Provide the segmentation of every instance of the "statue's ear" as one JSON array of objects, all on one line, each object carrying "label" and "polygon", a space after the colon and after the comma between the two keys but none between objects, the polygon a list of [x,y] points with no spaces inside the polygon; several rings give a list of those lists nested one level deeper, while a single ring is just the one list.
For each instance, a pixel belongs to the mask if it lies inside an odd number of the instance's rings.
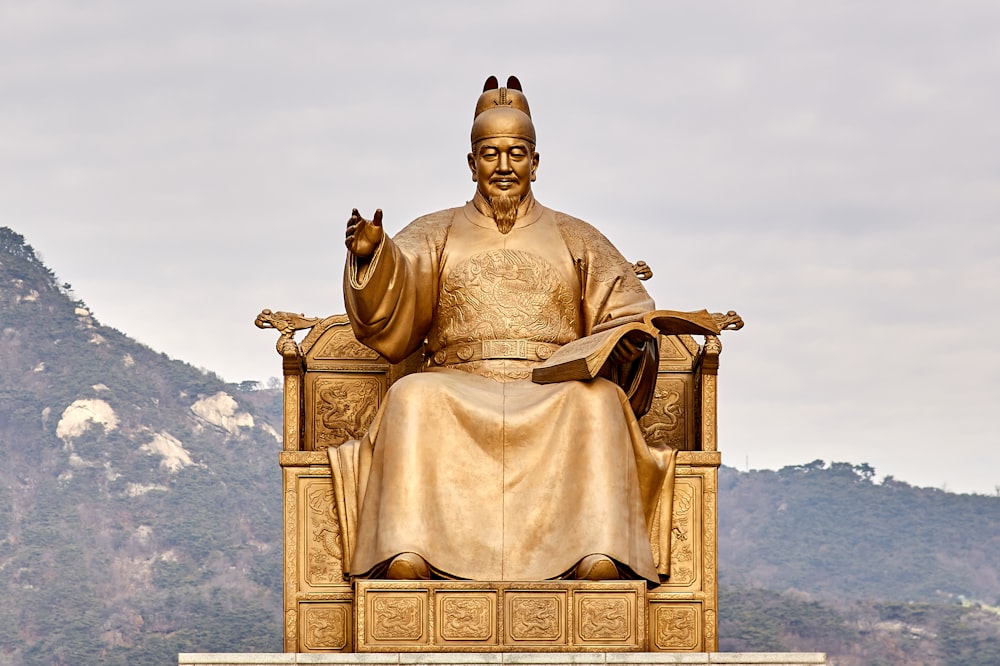
[{"label": "statue's ear", "polygon": [[510,89],[518,90],[523,92],[521,84],[519,80],[516,76],[511,75],[508,79],[506,87]]},{"label": "statue's ear", "polygon": [[490,90],[495,90],[499,88],[498,80],[497,80],[496,76],[491,75],[484,83],[483,92],[486,92]]}]

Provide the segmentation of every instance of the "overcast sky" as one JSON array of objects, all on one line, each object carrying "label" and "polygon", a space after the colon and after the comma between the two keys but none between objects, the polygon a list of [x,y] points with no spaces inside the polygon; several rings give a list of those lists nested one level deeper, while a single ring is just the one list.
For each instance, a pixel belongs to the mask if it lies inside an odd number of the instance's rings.
[{"label": "overcast sky", "polygon": [[1000,324],[1000,2],[609,1],[472,3],[455,1],[373,2],[214,0],[0,0],[0,223],[19,231],[100,320],[167,354],[237,381],[280,375],[275,332],[255,329],[253,319],[263,307],[323,316],[342,311],[343,226],[353,206],[368,214],[381,206],[390,233],[420,214],[464,203],[474,190],[464,161],[474,103],[487,75],[519,75],[533,110],[542,158],[535,194],[545,204],[593,222],[632,260],[645,259],[657,274],[647,284],[661,308],[737,310],[748,323],[742,331],[724,334],[720,390],[720,443],[727,465],[772,468],[819,459],[869,464],[906,482],[961,492],[1000,493],[1000,352],[994,339]]}]

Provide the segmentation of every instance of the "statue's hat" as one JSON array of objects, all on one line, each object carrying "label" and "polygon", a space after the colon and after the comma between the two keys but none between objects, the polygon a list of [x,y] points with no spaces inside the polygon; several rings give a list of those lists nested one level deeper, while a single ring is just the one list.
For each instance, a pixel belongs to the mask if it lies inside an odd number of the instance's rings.
[{"label": "statue's hat", "polygon": [[535,146],[536,140],[535,129],[531,119],[529,105],[516,76],[509,76],[506,87],[499,87],[496,76],[489,76],[484,85],[483,92],[478,99],[471,134],[472,145],[484,139],[503,137],[511,137],[523,139]]}]

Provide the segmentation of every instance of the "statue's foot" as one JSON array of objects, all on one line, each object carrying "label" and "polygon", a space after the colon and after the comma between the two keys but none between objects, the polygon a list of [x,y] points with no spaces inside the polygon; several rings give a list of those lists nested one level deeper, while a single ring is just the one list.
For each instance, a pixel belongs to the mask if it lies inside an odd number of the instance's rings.
[{"label": "statue's foot", "polygon": [[389,565],[385,576],[390,579],[401,580],[426,580],[430,578],[430,569],[426,561],[418,554],[411,552],[406,552],[398,555],[393,559]]},{"label": "statue's foot", "polygon": [[605,580],[614,580],[620,578],[619,573],[615,564],[610,558],[602,554],[592,554],[583,558],[578,564],[575,571],[574,578],[578,580],[590,580],[594,581]]}]

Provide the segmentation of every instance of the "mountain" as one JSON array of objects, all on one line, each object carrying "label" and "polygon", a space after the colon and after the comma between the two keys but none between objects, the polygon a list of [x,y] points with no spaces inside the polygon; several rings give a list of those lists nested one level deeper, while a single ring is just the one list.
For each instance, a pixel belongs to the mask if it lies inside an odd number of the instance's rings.
[{"label": "mountain", "polygon": [[720,589],[720,651],[780,652],[811,651],[826,652],[829,666],[895,666],[904,665],[941,666],[1000,665],[1000,608],[974,603],[939,603],[879,601],[827,602],[809,601],[794,593],[781,593],[759,588],[735,588],[723,585]]},{"label": "mountain", "polygon": [[[101,323],[43,263],[22,235],[0,227],[0,599],[0,664],[170,664],[180,651],[281,651],[281,568],[280,393],[225,383],[214,375],[158,353]],[[877,484],[871,466],[817,461],[774,471],[741,472],[723,467],[719,485],[720,644],[727,651],[828,651],[831,665],[1000,663],[1000,497],[953,494],[886,479]]]},{"label": "mountain", "polygon": [[954,494],[935,489],[914,487],[889,477],[876,484],[871,466],[815,461],[805,465],[742,473],[723,467],[719,482],[720,581],[726,584],[792,592],[814,600],[847,601],[878,599],[950,604],[962,598],[1000,606],[1000,496]]},{"label": "mountain", "polygon": [[244,392],[210,374],[154,351],[98,321],[81,300],[74,300],[68,284],[61,286],[20,234],[0,227],[0,461],[0,614],[0,664],[174,663],[178,651],[280,651],[281,497],[277,452],[280,448],[281,398],[276,392]]},{"label": "mountain", "polygon": [[960,495],[929,488],[917,488],[889,477],[875,484],[875,470],[866,464],[830,463],[818,460],[808,464],[744,473],[723,466],[719,482],[719,513],[720,649],[731,651],[826,651],[832,666],[952,665],[985,664],[1000,665],[1000,514],[1000,496]]}]

